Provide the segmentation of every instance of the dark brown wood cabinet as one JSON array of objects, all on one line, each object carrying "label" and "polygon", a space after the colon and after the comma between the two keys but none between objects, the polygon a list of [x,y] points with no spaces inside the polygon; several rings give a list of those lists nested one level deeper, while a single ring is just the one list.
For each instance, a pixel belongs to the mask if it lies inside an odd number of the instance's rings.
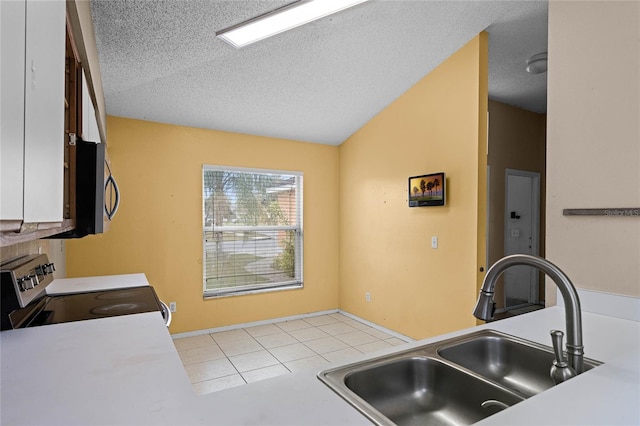
[{"label": "dark brown wood cabinet", "polygon": [[65,151],[64,184],[64,218],[75,221],[76,201],[75,193],[76,177],[75,169],[76,159],[76,153],[75,146],[72,142],[72,135],[77,135],[81,129],[82,117],[82,69],[78,52],[76,46],[68,16],[67,17],[66,25],[65,92],[65,123],[64,146]]}]

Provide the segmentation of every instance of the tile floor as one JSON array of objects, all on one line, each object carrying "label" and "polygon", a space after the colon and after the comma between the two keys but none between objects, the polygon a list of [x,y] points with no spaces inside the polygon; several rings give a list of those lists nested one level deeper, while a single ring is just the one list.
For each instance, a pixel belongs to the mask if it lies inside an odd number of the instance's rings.
[{"label": "tile floor", "polygon": [[353,356],[405,343],[405,341],[341,314],[336,313],[305,318],[190,337],[175,339],[174,343],[188,375],[197,394],[204,394],[308,368],[320,370],[326,364]]}]

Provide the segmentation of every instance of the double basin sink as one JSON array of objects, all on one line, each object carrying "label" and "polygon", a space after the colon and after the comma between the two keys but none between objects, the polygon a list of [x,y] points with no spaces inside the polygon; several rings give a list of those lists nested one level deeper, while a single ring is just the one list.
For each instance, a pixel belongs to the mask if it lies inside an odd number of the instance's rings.
[{"label": "double basin sink", "polygon": [[[450,339],[320,372],[318,377],[343,398],[375,423],[381,425],[468,425],[474,423],[554,386],[549,372],[555,358],[553,350],[549,347],[492,330],[482,330]],[[585,358],[585,372],[601,364],[597,361]]]}]

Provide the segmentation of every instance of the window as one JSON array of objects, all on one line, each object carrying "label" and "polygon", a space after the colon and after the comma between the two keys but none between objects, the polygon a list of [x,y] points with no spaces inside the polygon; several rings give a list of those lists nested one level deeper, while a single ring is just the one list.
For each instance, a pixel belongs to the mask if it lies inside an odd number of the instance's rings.
[{"label": "window", "polygon": [[303,280],[302,173],[208,166],[203,166],[203,193],[204,297],[211,297],[277,289],[302,287]]}]

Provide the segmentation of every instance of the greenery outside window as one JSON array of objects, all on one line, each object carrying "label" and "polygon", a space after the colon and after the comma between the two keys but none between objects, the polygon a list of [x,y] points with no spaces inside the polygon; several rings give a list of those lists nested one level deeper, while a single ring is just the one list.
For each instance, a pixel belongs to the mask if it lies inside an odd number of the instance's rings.
[{"label": "greenery outside window", "polygon": [[303,287],[302,173],[225,167],[204,165],[203,170],[203,275],[204,297],[211,297]]}]

